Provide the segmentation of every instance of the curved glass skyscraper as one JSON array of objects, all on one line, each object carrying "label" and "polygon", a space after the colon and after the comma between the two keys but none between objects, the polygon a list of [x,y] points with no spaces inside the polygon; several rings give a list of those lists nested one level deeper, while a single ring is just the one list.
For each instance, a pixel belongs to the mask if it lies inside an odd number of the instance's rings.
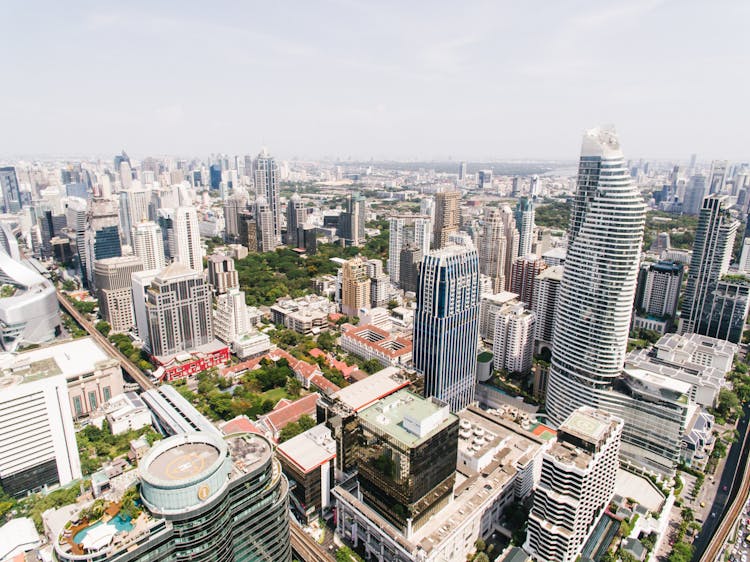
[{"label": "curved glass skyscraper", "polygon": [[622,374],[636,285],[645,218],[645,208],[642,197],[631,181],[614,128],[596,128],[586,132],[583,139],[576,193],[571,215],[567,256],[561,285],[554,331],[552,360],[547,393],[547,411],[552,422],[558,426],[579,406],[602,407],[603,394],[612,389],[616,378]]}]

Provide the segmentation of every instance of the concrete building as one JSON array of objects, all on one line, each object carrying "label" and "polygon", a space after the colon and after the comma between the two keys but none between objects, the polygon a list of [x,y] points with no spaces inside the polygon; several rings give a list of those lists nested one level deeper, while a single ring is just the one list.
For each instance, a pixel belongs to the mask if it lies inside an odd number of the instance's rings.
[{"label": "concrete building", "polygon": [[530,308],[533,308],[534,288],[536,279],[547,267],[546,262],[541,258],[532,254],[515,258],[512,264],[509,290],[518,295],[520,300]]},{"label": "concrete building", "polygon": [[220,434],[219,430],[173,387],[167,384],[163,384],[158,387],[144,392],[139,396],[150,409],[154,426],[162,435],[167,436],[196,432]]},{"label": "concrete building", "polygon": [[273,236],[273,241],[267,238],[264,244],[267,247],[276,247],[281,241],[281,215],[280,192],[279,184],[280,178],[280,174],[278,165],[275,159],[264,148],[254,161],[252,166],[253,180],[256,194],[256,198],[263,198],[267,204],[271,219],[271,232]]},{"label": "concrete building", "polygon": [[517,294],[505,291],[495,294],[483,294],[481,298],[480,305],[479,335],[484,342],[492,344],[494,340],[496,318],[498,313],[503,310],[512,308],[520,302]]},{"label": "concrete building", "polygon": [[460,199],[461,195],[460,191],[442,191],[435,194],[435,210],[433,226],[433,234],[432,249],[441,249],[447,244],[449,235],[458,232],[459,228],[460,214]]},{"label": "concrete building", "polygon": [[560,286],[562,279],[564,266],[552,266],[541,272],[535,279],[533,304],[532,309],[536,315],[535,330],[535,337],[537,348],[540,352],[544,347],[551,352],[553,332]]},{"label": "concrete building", "polygon": [[150,425],[152,419],[150,410],[135,392],[126,392],[113,397],[103,404],[101,408],[101,414],[106,418],[113,435],[118,435],[133,430],[137,430]]},{"label": "concrete building", "polygon": [[123,256],[94,261],[94,284],[96,288],[101,317],[110,324],[112,332],[118,333],[127,332],[135,326],[132,296],[132,274],[143,270],[143,263],[138,256]]},{"label": "concrete building", "polygon": [[412,343],[411,339],[392,335],[387,331],[372,324],[361,324],[357,326],[344,326],[339,340],[339,344],[343,350],[366,361],[373,359],[377,360],[385,367],[409,364],[412,357]]},{"label": "concrete building", "polygon": [[480,301],[479,272],[478,256],[476,250],[467,247],[450,246],[432,252],[424,257],[421,267],[414,326],[413,347],[413,360],[415,369],[425,377],[425,396],[434,396],[449,403],[452,411],[459,411],[473,402],[476,379],[476,354],[478,346]]},{"label": "concrete building", "polygon": [[17,174],[14,166],[7,166],[5,167],[0,167],[0,190],[2,197],[3,212],[9,214],[18,213],[21,209],[21,198]]},{"label": "concrete building", "polygon": [[135,328],[134,332],[148,349],[149,338],[148,327],[148,314],[146,310],[146,299],[147,291],[152,281],[161,270],[147,270],[134,273],[131,276],[131,291]]},{"label": "concrete building", "polygon": [[[288,506],[288,483],[273,455],[271,443],[263,437],[255,434],[235,434],[222,438],[216,434],[189,433],[174,436],[156,443],[139,464],[140,504],[144,508],[138,523],[121,528],[111,524],[100,525],[95,532],[88,532],[82,539],[82,548],[63,532],[53,540],[56,558],[61,562],[74,562],[103,560],[123,562],[135,559],[157,558],[161,559],[228,560],[247,562],[258,560],[291,561],[291,551]],[[185,541],[184,537],[202,537],[197,541]]]},{"label": "concrete building", "polygon": [[408,245],[402,248],[400,254],[399,273],[398,286],[405,292],[411,292],[416,293],[418,286],[419,274],[419,270],[424,254],[419,247]]},{"label": "concrete building", "polygon": [[[64,485],[82,476],[66,379],[62,374],[54,372],[27,374],[22,371],[4,370],[0,382],[0,426],[3,430],[0,434],[0,485],[7,494],[19,498],[58,483]],[[3,362],[12,358],[2,357]]]},{"label": "concrete building", "polygon": [[368,275],[367,263],[362,257],[355,257],[342,264],[341,271],[341,312],[349,316],[357,316],[360,309],[370,308],[371,304],[371,281]]},{"label": "concrete building", "polygon": [[299,235],[299,229],[304,226],[306,219],[306,210],[300,196],[295,192],[290,198],[287,203],[286,212],[286,244],[293,248],[305,247],[304,240],[301,243]]},{"label": "concrete building", "polygon": [[532,253],[532,246],[534,238],[534,231],[535,227],[534,220],[535,213],[533,200],[527,197],[521,197],[515,209],[514,216],[517,229],[519,233],[519,244],[517,256],[519,257],[526,256]]},{"label": "concrete building", "polygon": [[541,479],[536,491],[533,505],[529,518],[527,540],[524,546],[536,559],[552,562],[572,562],[576,560],[600,516],[607,507],[614,494],[623,421],[606,412],[583,406],[572,413],[558,429],[557,440],[543,455]]},{"label": "concrete building", "polygon": [[166,357],[213,342],[212,310],[210,290],[204,276],[179,262],[175,262],[156,275],[146,293],[145,307],[148,319],[149,339],[148,345],[151,355],[159,357]]},{"label": "concrete building", "polygon": [[271,320],[274,324],[279,324],[298,333],[305,335],[313,335],[328,329],[328,315],[337,312],[336,304],[326,298],[314,295],[307,295],[296,299],[285,298],[280,299],[270,308]]},{"label": "concrete building", "polygon": [[485,208],[482,234],[479,245],[480,267],[480,272],[492,279],[494,293],[509,289],[512,275],[512,264],[518,253],[519,241],[519,236],[510,207],[505,206],[500,209],[496,208]]},{"label": "concrete building", "polygon": [[709,297],[710,303],[706,306],[704,315],[700,320],[696,329],[698,333],[739,344],[741,342],[745,327],[745,323],[750,309],[750,276],[739,274],[725,275],[716,283],[715,288]]},{"label": "concrete building", "polygon": [[145,270],[162,269],[166,266],[163,235],[160,226],[153,221],[137,222],[133,227],[132,232],[132,244],[135,255],[141,259]]},{"label": "concrete building", "polygon": [[397,215],[389,219],[390,226],[389,231],[389,254],[387,267],[391,282],[400,286],[403,276],[401,269],[402,256],[404,248],[414,248],[414,253],[419,252],[419,258],[429,252],[432,235],[432,227],[430,217],[426,215]]},{"label": "concrete building", "polygon": [[226,200],[223,206],[225,225],[225,238],[227,242],[234,243],[240,242],[240,212],[247,209],[248,201],[246,193],[242,192],[236,192]]},{"label": "concrete building", "polygon": [[83,280],[87,287],[93,283],[93,264],[95,260],[105,259],[122,255],[122,247],[120,233],[120,220],[116,203],[108,199],[95,197],[90,201],[86,218],[87,226],[84,235],[85,270],[88,275]]},{"label": "concrete building", "polygon": [[346,209],[341,215],[339,230],[339,235],[344,241],[347,246],[359,246],[365,243],[366,208],[366,201],[364,196],[357,192],[347,195]]},{"label": "concrete building", "polygon": [[257,251],[262,253],[274,251],[279,244],[280,238],[280,232],[278,239],[276,235],[276,228],[275,217],[272,206],[265,197],[258,197],[255,201],[255,216],[254,214],[257,236]]},{"label": "concrete building", "polygon": [[494,358],[494,370],[503,370],[510,373],[521,374],[527,374],[531,371],[534,347],[534,336],[535,314],[527,308],[525,304],[519,302],[512,306],[505,307],[496,313],[492,351]]},{"label": "concrete building", "polygon": [[208,276],[208,282],[215,294],[219,295],[225,293],[231,288],[239,289],[239,284],[238,273],[235,268],[234,260],[231,257],[220,254],[213,254],[207,258],[208,266],[207,270]]},{"label": "concrete building", "polygon": [[639,276],[639,281],[635,304],[636,310],[643,314],[659,318],[672,318],[676,317],[679,294],[682,284],[684,269],[683,265],[676,262],[661,261],[656,263],[642,264]]},{"label": "concrete building", "polygon": [[245,301],[245,293],[234,286],[226,292],[217,296],[215,300],[215,306],[213,310],[213,329],[216,338],[229,345],[241,336],[249,333],[254,330],[249,318]]}]

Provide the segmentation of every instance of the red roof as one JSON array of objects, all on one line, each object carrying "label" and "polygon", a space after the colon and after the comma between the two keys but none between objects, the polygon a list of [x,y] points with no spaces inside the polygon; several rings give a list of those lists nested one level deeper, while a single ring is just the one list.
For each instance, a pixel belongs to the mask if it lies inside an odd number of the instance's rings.
[{"label": "red roof", "polygon": [[336,322],[343,317],[344,317],[344,315],[340,313],[329,313],[328,318],[331,321],[335,323]]},{"label": "red roof", "polygon": [[330,381],[320,374],[316,374],[310,379],[310,383],[321,390],[327,394],[331,394],[340,390],[340,388],[334,383]]},{"label": "red roof", "polygon": [[309,352],[314,358],[324,357],[328,366],[339,371],[347,380],[351,375],[351,373],[359,369],[356,365],[349,365],[345,362],[336,359],[330,352],[326,353],[318,348],[314,348]]},{"label": "red roof", "polygon": [[262,360],[267,357],[264,354],[263,356],[257,357],[220,370],[219,374],[226,377],[230,376],[234,377],[236,375],[246,371],[251,371],[257,368]]},{"label": "red roof", "polygon": [[255,433],[263,435],[265,433],[255,425],[247,416],[239,415],[221,426],[221,430],[224,435],[227,435],[235,433]]},{"label": "red roof", "polygon": [[274,434],[274,438],[283,427],[290,423],[298,421],[302,415],[310,415],[315,416],[317,400],[321,396],[317,393],[312,393],[286,405],[281,408],[272,411],[258,418],[258,424],[265,426]]}]

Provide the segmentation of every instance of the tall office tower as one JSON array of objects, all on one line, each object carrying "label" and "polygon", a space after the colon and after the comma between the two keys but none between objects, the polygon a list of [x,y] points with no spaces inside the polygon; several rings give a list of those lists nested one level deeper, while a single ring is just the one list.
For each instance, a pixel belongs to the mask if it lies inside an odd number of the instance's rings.
[{"label": "tall office tower", "polygon": [[161,270],[147,270],[134,273],[131,276],[131,293],[134,316],[134,332],[143,343],[146,349],[150,349],[149,342],[148,317],[146,308],[147,292],[151,282]]},{"label": "tall office tower", "polygon": [[215,294],[222,294],[233,288],[239,289],[239,284],[238,273],[235,268],[234,260],[231,257],[219,254],[213,254],[207,258],[208,266],[208,282]]},{"label": "tall office tower", "polygon": [[166,261],[175,260],[178,254],[177,245],[177,236],[175,228],[175,209],[159,209],[157,212],[157,223],[161,230],[162,234],[163,244]]},{"label": "tall office tower", "polygon": [[577,559],[583,547],[614,494],[623,421],[607,412],[587,407],[582,407],[571,413],[558,430],[557,440],[543,455],[541,476],[529,517],[527,540],[523,548],[536,559],[551,562],[572,562]]},{"label": "tall office tower", "polygon": [[41,236],[41,241],[40,254],[43,259],[49,259],[52,255],[52,247],[50,241],[54,238],[63,234],[63,230],[67,225],[67,217],[64,215],[53,215],[52,210],[44,210],[38,218]]},{"label": "tall office tower", "polygon": [[225,223],[225,238],[228,243],[238,243],[240,239],[240,213],[247,209],[248,202],[247,197],[244,193],[235,193],[226,200],[223,207]]},{"label": "tall office tower", "polygon": [[480,270],[482,274],[489,276],[492,280],[494,292],[499,292],[510,286],[510,282],[512,274],[512,264],[518,252],[519,239],[512,213],[509,207],[505,206],[501,209],[493,208],[485,208],[483,231],[480,241],[479,255]]},{"label": "tall office tower", "polygon": [[420,265],[424,254],[420,248],[414,245],[407,245],[401,249],[399,261],[399,278],[398,283],[401,289],[406,292],[412,292],[416,293],[418,285]]},{"label": "tall office tower", "polygon": [[43,490],[47,486],[58,484],[65,485],[82,476],[68,389],[65,375],[55,374],[51,368],[45,376],[33,375],[21,376],[17,374],[0,376],[0,426],[3,430],[0,434],[0,484],[6,493],[17,498],[25,497],[29,493]]},{"label": "tall office tower", "polygon": [[743,241],[738,267],[739,271],[745,273],[750,273],[750,238],[746,235]]},{"label": "tall office tower", "polygon": [[421,250],[423,255],[429,252],[431,240],[431,222],[428,216],[416,215],[401,215],[389,218],[389,247],[388,270],[391,280],[395,284],[399,284],[401,251],[406,245],[415,246]]},{"label": "tall office tower", "polygon": [[384,273],[383,268],[382,260],[378,259],[371,259],[367,261],[367,274],[370,279],[370,306],[374,308],[377,307],[383,307],[388,304],[390,297],[390,279],[388,275]]},{"label": "tall office tower", "polygon": [[253,175],[256,194],[256,198],[264,197],[270,209],[272,217],[273,232],[276,239],[276,243],[274,247],[281,242],[281,210],[279,192],[279,168],[274,158],[270,156],[264,147],[253,164]]},{"label": "tall office tower", "polygon": [[138,256],[123,256],[94,261],[94,284],[96,288],[102,318],[111,325],[112,332],[118,333],[130,331],[135,325],[131,288],[132,284],[131,278],[132,274],[143,270],[143,263]]},{"label": "tall office tower", "polygon": [[544,347],[551,352],[554,325],[561,282],[563,275],[564,266],[551,266],[536,276],[534,284],[534,293],[532,309],[536,314],[535,331],[535,337],[537,348],[540,352]]},{"label": "tall office tower", "polygon": [[[139,462],[139,492],[138,505],[144,509],[136,526],[118,527],[116,540],[94,540],[91,532],[82,542],[87,546],[85,555],[75,554],[70,536],[64,535],[64,529],[54,539],[55,559],[64,562],[103,560],[118,562],[137,560],[192,560],[196,562],[254,562],[259,561],[290,562],[292,558],[289,522],[288,482],[273,454],[271,443],[263,436],[247,433],[236,433],[222,438],[213,432],[201,431],[174,435],[155,444]],[[73,516],[81,517],[76,510]]]},{"label": "tall office tower", "polygon": [[182,263],[187,267],[197,272],[203,272],[202,252],[198,219],[195,207],[179,207],[175,210],[174,217],[174,230],[176,245],[176,252],[175,261]]},{"label": "tall office tower", "polygon": [[258,251],[263,253],[274,251],[278,244],[274,228],[274,217],[272,208],[268,202],[264,197],[258,197],[255,202],[255,219]]},{"label": "tall office tower", "polygon": [[728,165],[728,161],[724,160],[715,160],[711,162],[711,167],[708,179],[708,194],[719,194],[723,192],[727,178]]},{"label": "tall office tower", "polygon": [[748,314],[750,303],[750,277],[743,275],[725,275],[717,284],[710,298],[710,308],[698,327],[697,333],[715,338],[729,341],[736,344],[741,342],[745,324]]},{"label": "tall office tower", "polygon": [[368,275],[367,262],[360,257],[356,257],[349,260],[342,265],[341,300],[341,308],[343,313],[350,316],[357,316],[360,309],[370,307],[371,296],[370,292],[371,288],[371,282]]},{"label": "tall office tower", "polygon": [[628,339],[645,219],[645,207],[639,191],[630,178],[614,129],[596,128],[586,132],[583,139],[577,182],[578,186],[571,214],[567,255],[557,308],[552,359],[547,394],[547,412],[552,423],[561,424],[577,407],[585,405],[599,407],[605,394],[622,371]]},{"label": "tall office tower", "polygon": [[246,334],[251,331],[252,327],[248,314],[245,299],[245,293],[237,287],[231,287],[226,291],[216,297],[216,305],[213,312],[213,320],[214,330],[216,338],[229,345],[240,336]]},{"label": "tall office tower", "polygon": [[465,181],[467,177],[467,162],[464,161],[459,164],[458,175],[458,180],[461,181]]},{"label": "tall office tower", "polygon": [[259,251],[258,226],[253,212],[248,209],[239,213],[239,230],[240,234],[239,239],[239,243],[247,247],[249,252],[254,253]]},{"label": "tall office tower", "polygon": [[346,210],[341,214],[339,232],[340,230],[340,236],[348,246],[358,246],[364,244],[365,240],[366,210],[366,201],[364,196],[356,192],[348,195],[346,205]]},{"label": "tall office tower", "polygon": [[456,459],[458,452],[459,418],[450,412],[447,404],[433,397],[424,398],[405,390],[400,390],[359,411],[359,441],[368,443],[368,447],[359,447],[355,454],[358,473],[359,490],[365,502],[408,538],[442,508],[452,501],[456,472]]},{"label": "tall office tower", "polygon": [[433,240],[432,245],[433,249],[440,249],[446,246],[450,234],[458,232],[459,228],[460,212],[460,192],[456,190],[452,191],[445,191],[437,193],[435,197],[435,216],[433,230]]},{"label": "tall office tower", "polygon": [[146,190],[142,189],[131,188],[120,192],[120,206],[121,228],[123,235],[123,239],[126,244],[132,245],[132,229],[134,225],[149,219],[148,205],[150,199],[150,195]]},{"label": "tall office tower", "polygon": [[298,235],[298,229],[305,224],[306,216],[306,210],[301,198],[297,193],[294,193],[287,203],[286,213],[287,231],[287,236],[286,244],[294,248],[304,247],[300,242]]},{"label": "tall office tower", "polygon": [[479,331],[480,285],[479,259],[477,253],[472,247],[450,246],[425,255],[420,267],[413,335],[413,360],[415,369],[425,377],[425,396],[434,396],[449,403],[452,412],[460,411],[473,402],[476,379],[476,359]]},{"label": "tall office tower", "polygon": [[535,255],[531,254],[525,256],[516,258],[513,263],[510,281],[510,291],[518,295],[521,301],[531,308],[533,307],[534,290],[536,278],[547,268],[546,262],[541,258]]},{"label": "tall office tower", "polygon": [[536,200],[536,198],[540,195],[539,190],[539,175],[532,175],[530,179],[529,194],[530,199],[531,198],[532,202]]},{"label": "tall office tower", "polygon": [[689,175],[693,175],[695,171],[697,159],[697,154],[691,154],[690,161],[689,159],[688,173]]},{"label": "tall office tower", "polygon": [[534,239],[534,205],[531,199],[526,197],[522,197],[517,204],[514,215],[515,219],[516,227],[519,233],[519,244],[517,256],[526,256],[532,253],[532,246]]},{"label": "tall office tower", "polygon": [[680,323],[680,333],[701,333],[701,324],[706,325],[711,305],[711,296],[719,280],[728,270],[731,258],[734,241],[739,224],[729,213],[727,196],[715,194],[705,198],[700,212],[688,275],[686,290],[683,298]]},{"label": "tall office tower", "polygon": [[87,278],[83,280],[87,287],[93,283],[93,264],[95,260],[105,259],[122,255],[121,239],[119,229],[119,217],[115,203],[111,200],[100,198],[94,198],[91,202],[87,217],[88,227],[85,234],[86,264]]},{"label": "tall office tower", "polygon": [[515,176],[512,178],[511,189],[511,196],[515,198],[520,197],[521,189],[521,180],[519,176]]},{"label": "tall office tower", "polygon": [[129,190],[132,186],[132,170],[129,161],[121,161],[118,171],[119,177],[120,190]]},{"label": "tall office tower", "polygon": [[178,261],[160,272],[153,280],[146,294],[146,312],[148,317],[149,347],[152,355],[161,357],[169,356],[210,343],[213,339],[211,292],[203,274],[191,269]]},{"label": "tall office tower", "polygon": [[493,175],[492,170],[479,170],[477,173],[477,187],[480,189],[488,189],[492,187],[492,181]]},{"label": "tall office tower", "polygon": [[18,213],[21,209],[21,199],[19,185],[15,167],[0,167],[0,188],[2,195],[3,213]]},{"label": "tall office tower", "polygon": [[68,197],[64,202],[67,226],[70,232],[74,233],[75,252],[81,280],[84,280],[88,278],[86,266],[86,241],[85,236],[87,225],[87,204],[85,200],[77,197]]},{"label": "tall office tower", "polygon": [[639,275],[638,289],[635,304],[636,311],[659,318],[674,318],[676,315],[679,295],[682,284],[684,269],[682,264],[670,261],[660,261],[660,262],[642,265]]},{"label": "tall office tower", "polygon": [[220,164],[212,164],[209,168],[209,183],[210,189],[214,190],[218,190],[222,181],[222,170]]},{"label": "tall office tower", "polygon": [[163,235],[160,227],[156,223],[149,221],[143,221],[135,224],[132,230],[131,238],[134,253],[142,260],[145,270],[149,270],[156,269],[160,270],[164,268],[166,264],[164,249],[164,244]]},{"label": "tall office tower", "polygon": [[706,177],[702,175],[693,175],[690,179],[686,188],[683,204],[683,212],[690,215],[698,215],[701,209],[703,200],[705,198],[707,189]]},{"label": "tall office tower", "polygon": [[535,313],[527,308],[524,303],[518,302],[511,306],[505,307],[496,314],[492,346],[494,365],[494,370],[504,370],[510,373],[523,374],[528,374],[532,366],[534,343]]}]

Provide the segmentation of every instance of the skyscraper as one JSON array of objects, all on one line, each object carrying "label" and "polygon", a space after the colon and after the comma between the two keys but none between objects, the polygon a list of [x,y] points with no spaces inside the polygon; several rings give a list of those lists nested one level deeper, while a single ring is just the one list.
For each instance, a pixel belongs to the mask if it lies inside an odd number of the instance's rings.
[{"label": "skyscraper", "polygon": [[105,259],[122,255],[121,239],[119,229],[119,219],[116,206],[113,201],[102,198],[94,198],[91,202],[87,217],[88,227],[85,234],[86,266],[87,278],[83,281],[89,286],[93,281],[93,264],[95,260]]},{"label": "skyscraper", "polygon": [[431,222],[428,216],[420,215],[399,215],[389,218],[389,247],[388,270],[391,281],[395,284],[399,284],[401,279],[400,262],[403,248],[407,246],[414,246],[422,251],[420,257],[429,252],[431,240]]},{"label": "skyscraper", "polygon": [[207,344],[213,340],[211,292],[203,274],[191,269],[179,262],[175,262],[160,272],[153,280],[146,293],[146,313],[148,318],[149,346],[152,355],[164,357],[169,356]]},{"label": "skyscraper", "polygon": [[243,193],[235,193],[225,201],[223,208],[225,223],[225,240],[230,243],[235,243],[239,242],[240,234],[240,212],[246,209],[248,201],[247,196]]},{"label": "skyscraper", "polygon": [[551,351],[554,324],[561,281],[563,276],[564,266],[551,266],[536,276],[534,283],[534,295],[532,308],[536,314],[535,331],[535,339],[539,350],[546,348]]},{"label": "skyscraper", "polygon": [[444,191],[436,194],[435,199],[435,215],[433,231],[433,241],[432,245],[433,249],[440,249],[446,246],[450,234],[458,232],[459,227],[460,215],[459,203],[460,203],[460,191]]},{"label": "skyscraper", "polygon": [[202,252],[198,220],[196,209],[193,207],[179,207],[175,210],[174,217],[174,228],[176,252],[175,261],[182,263],[187,267],[197,272],[203,272]]},{"label": "skyscraper", "polygon": [[257,243],[258,251],[263,253],[274,251],[278,244],[278,240],[275,233],[273,209],[265,197],[258,197],[255,202],[255,221],[257,233]]},{"label": "skyscraper", "polygon": [[718,282],[710,297],[710,307],[704,317],[700,319],[697,333],[719,339],[724,339],[736,344],[741,342],[750,305],[750,277],[743,275],[725,275]]},{"label": "skyscraper", "polygon": [[723,192],[727,177],[729,163],[725,160],[712,160],[708,182],[709,194],[719,194]]},{"label": "skyscraper", "polygon": [[585,405],[599,407],[603,394],[610,390],[615,379],[620,375],[624,363],[635,291],[645,218],[645,206],[637,188],[631,181],[615,130],[606,128],[596,128],[586,132],[583,138],[576,193],[571,214],[567,255],[558,301],[553,350],[547,397],[547,410],[552,423],[561,424],[577,407]]},{"label": "skyscraper", "polygon": [[691,177],[685,190],[685,195],[683,203],[683,210],[686,214],[693,215],[698,215],[702,206],[702,202],[706,195],[706,177],[702,175],[695,175]]},{"label": "skyscraper", "polygon": [[535,280],[547,267],[546,262],[541,258],[533,254],[516,258],[513,263],[510,281],[510,291],[519,295],[519,299],[531,308],[533,304]]},{"label": "skyscraper", "polygon": [[448,402],[452,411],[459,411],[473,402],[476,379],[476,357],[479,333],[480,286],[479,259],[475,249],[463,246],[450,246],[425,255],[420,267],[417,297],[417,308],[414,321],[413,360],[416,370],[425,376],[425,396],[434,396],[441,400]]},{"label": "skyscraper", "polygon": [[465,181],[467,174],[467,162],[463,161],[459,164],[458,175],[458,181]]},{"label": "skyscraper", "polygon": [[643,313],[660,318],[672,318],[676,316],[678,299],[682,283],[684,267],[680,263],[668,261],[662,261],[642,266],[639,278],[639,288],[635,308]]},{"label": "skyscraper", "polygon": [[512,267],[513,261],[518,254],[519,236],[511,210],[507,205],[501,209],[495,208],[485,208],[483,229],[479,247],[480,265],[480,272],[492,278],[493,292],[499,292],[511,286]]},{"label": "skyscraper", "polygon": [[233,288],[239,289],[239,284],[238,273],[235,268],[234,260],[228,256],[219,254],[215,254],[208,257],[207,263],[208,265],[208,282],[215,294],[221,294],[226,293],[228,289]]},{"label": "skyscraper", "polygon": [[142,260],[145,270],[162,269],[166,266],[164,251],[163,235],[161,229],[156,223],[149,221],[144,221],[134,225],[131,235],[134,253]]},{"label": "skyscraper", "polygon": [[728,270],[731,258],[734,241],[739,224],[728,212],[728,196],[713,194],[704,199],[699,217],[685,292],[683,299],[680,323],[680,333],[704,333],[699,331],[701,324],[707,321],[711,307],[711,296],[719,280]]},{"label": "skyscraper", "polygon": [[343,313],[350,316],[356,316],[361,308],[369,308],[371,300],[371,281],[368,275],[367,262],[360,257],[356,257],[349,260],[342,265],[341,278],[341,308]]},{"label": "skyscraper", "polygon": [[543,455],[540,483],[536,490],[534,501],[529,517],[527,541],[523,547],[537,559],[552,562],[572,562],[576,560],[605,508],[606,509],[614,494],[623,421],[605,411],[582,407],[571,414],[559,428],[556,442]]},{"label": "skyscraper", "polygon": [[272,220],[272,231],[276,240],[274,248],[281,242],[281,211],[279,191],[279,168],[274,158],[268,154],[267,150],[264,147],[261,152],[253,163],[253,176],[256,193],[256,198],[264,197],[270,209]]},{"label": "skyscraper", "polygon": [[398,282],[401,289],[406,292],[412,292],[416,293],[419,279],[419,268],[424,254],[421,249],[414,245],[407,245],[402,248],[400,253],[399,276]]},{"label": "skyscraper", "polygon": [[134,225],[149,218],[148,209],[148,204],[150,199],[150,195],[146,190],[132,188],[120,192],[120,206],[121,228],[125,244],[132,245],[132,229]]},{"label": "skyscraper", "polygon": [[526,374],[531,370],[534,346],[534,337],[535,313],[527,308],[523,302],[517,302],[498,311],[495,317],[495,322],[492,347],[495,370],[504,370],[511,373]]},{"label": "skyscraper", "polygon": [[287,202],[286,215],[287,228],[286,231],[286,245],[296,248],[303,246],[299,240],[298,229],[305,224],[306,212],[303,202],[298,194],[294,193]]},{"label": "skyscraper", "polygon": [[341,214],[340,225],[340,236],[348,246],[359,246],[365,243],[366,208],[366,201],[364,196],[356,192],[348,195],[346,205],[346,210]]},{"label": "skyscraper", "polygon": [[21,210],[21,199],[19,185],[15,167],[0,167],[0,190],[2,194],[3,212],[8,213],[15,213]]},{"label": "skyscraper", "polygon": [[519,233],[519,243],[517,256],[526,256],[532,252],[532,246],[534,235],[534,205],[531,199],[526,197],[522,197],[517,204],[514,215],[516,226]]},{"label": "skyscraper", "polygon": [[113,332],[126,332],[134,327],[135,323],[131,291],[132,284],[131,277],[132,273],[143,271],[143,263],[138,256],[123,256],[94,261],[94,282],[97,292],[101,316],[105,321],[109,323]]}]

